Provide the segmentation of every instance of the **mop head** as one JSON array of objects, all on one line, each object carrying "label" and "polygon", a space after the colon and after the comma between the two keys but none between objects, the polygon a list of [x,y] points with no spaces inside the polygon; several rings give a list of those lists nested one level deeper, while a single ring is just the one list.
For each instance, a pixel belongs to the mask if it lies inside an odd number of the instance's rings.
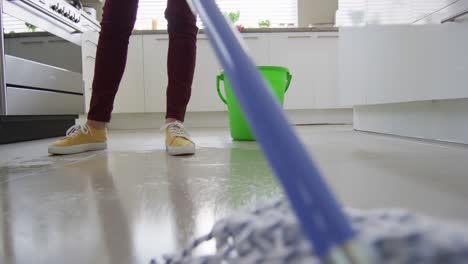
[{"label": "mop head", "polygon": [[[164,257],[164,263],[169,264],[254,263],[306,263],[310,264],[321,263],[310,248],[309,242],[304,236],[293,212],[286,200],[279,201],[252,211],[244,212],[222,220],[217,223],[210,234],[193,241],[188,247],[176,255]],[[355,230],[359,233],[361,241],[373,247],[382,260],[378,263],[407,264],[429,264],[433,263],[454,264],[468,263],[468,228],[452,224],[442,223],[436,220],[413,214],[403,210],[387,210],[361,211],[348,209],[346,212]],[[193,251],[202,244],[212,239],[216,240],[217,248],[215,254],[204,256],[192,256]],[[157,263],[154,259],[151,263]]]}]

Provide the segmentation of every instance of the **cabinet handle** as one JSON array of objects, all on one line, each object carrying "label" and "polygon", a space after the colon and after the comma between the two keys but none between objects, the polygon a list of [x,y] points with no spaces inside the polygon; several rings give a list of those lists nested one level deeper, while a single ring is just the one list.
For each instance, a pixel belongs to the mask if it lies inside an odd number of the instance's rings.
[{"label": "cabinet handle", "polygon": [[44,42],[42,41],[25,41],[20,43],[23,45],[27,45],[40,44],[44,44]]},{"label": "cabinet handle", "polygon": [[456,19],[463,16],[468,14],[468,10],[467,10],[460,12],[455,15],[445,19],[440,22],[443,24],[449,22],[455,22]]},{"label": "cabinet handle", "polygon": [[67,41],[65,40],[48,40],[49,43],[67,43]]},{"label": "cabinet handle", "polygon": [[320,35],[316,37],[319,39],[324,39],[335,38],[339,38],[339,36],[337,35]]},{"label": "cabinet handle", "polygon": [[169,38],[156,38],[156,41],[164,41],[169,40]]},{"label": "cabinet handle", "polygon": [[209,40],[209,38],[205,37],[201,38],[197,38],[197,40]]},{"label": "cabinet handle", "polygon": [[310,36],[288,36],[289,39],[309,39],[312,37]]},{"label": "cabinet handle", "polygon": [[89,40],[84,41],[87,43],[91,43],[90,44],[97,47],[97,44]]},{"label": "cabinet handle", "polygon": [[245,40],[249,40],[250,39],[251,40],[255,40],[260,38],[258,37],[244,37]]},{"label": "cabinet handle", "polygon": [[87,60],[88,59],[96,60],[96,58],[92,56],[86,56]]}]

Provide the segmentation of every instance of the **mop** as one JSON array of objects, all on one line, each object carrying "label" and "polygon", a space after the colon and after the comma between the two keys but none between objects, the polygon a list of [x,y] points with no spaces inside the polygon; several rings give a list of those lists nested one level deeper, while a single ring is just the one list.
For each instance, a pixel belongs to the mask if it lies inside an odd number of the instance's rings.
[{"label": "mop", "polygon": [[[218,221],[210,233],[195,240],[177,254],[165,256],[165,264],[208,264],[227,263],[310,264],[320,264],[320,260],[313,250],[311,250],[309,241],[305,238],[297,219],[290,207],[288,201],[284,199],[249,211],[240,212]],[[444,223],[427,217],[413,214],[405,210],[397,209],[382,209],[370,211],[363,211],[347,209],[346,213],[354,230],[359,234],[359,239],[371,246],[380,254],[378,264],[463,264],[468,263],[468,229],[461,225]],[[194,252],[197,248],[210,240],[216,240],[217,250],[212,255],[195,256]]]},{"label": "mop", "polygon": [[[355,214],[344,212],[320,174],[316,166],[290,125],[285,115],[259,72],[247,53],[240,34],[230,25],[218,8],[214,0],[187,0],[192,10],[200,16],[211,44],[229,79],[235,95],[263,152],[286,195],[288,201],[282,201],[240,216],[234,216],[217,224],[211,233],[195,241],[178,255],[166,258],[166,263],[320,263],[353,264],[381,263],[380,254],[376,254],[375,245],[367,244],[370,240],[361,239],[360,229],[353,225],[357,220]],[[192,252],[200,243],[216,238],[217,254],[198,258],[192,257]]]}]

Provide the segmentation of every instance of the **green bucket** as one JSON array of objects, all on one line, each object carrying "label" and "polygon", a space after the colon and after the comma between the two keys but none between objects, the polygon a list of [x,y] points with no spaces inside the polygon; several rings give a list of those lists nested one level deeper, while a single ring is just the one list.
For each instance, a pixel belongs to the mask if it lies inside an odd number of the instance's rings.
[{"label": "green bucket", "polygon": [[[217,76],[217,90],[220,98],[228,107],[231,135],[234,140],[245,141],[253,141],[255,139],[249,127],[242,111],[237,101],[227,78],[223,72]],[[292,76],[287,68],[275,66],[259,66],[258,69],[267,81],[274,94],[281,106],[283,106],[285,93],[288,89],[292,79]],[[222,94],[220,86],[221,81],[224,81],[224,86],[226,95],[226,99]]]}]

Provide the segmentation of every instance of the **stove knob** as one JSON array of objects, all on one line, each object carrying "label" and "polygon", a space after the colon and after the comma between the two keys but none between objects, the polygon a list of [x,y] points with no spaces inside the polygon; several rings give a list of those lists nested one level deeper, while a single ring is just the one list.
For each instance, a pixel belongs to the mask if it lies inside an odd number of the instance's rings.
[{"label": "stove knob", "polygon": [[60,8],[62,9],[58,9],[58,13],[61,14],[63,14],[65,10],[64,8]]},{"label": "stove knob", "polygon": [[66,12],[62,15],[64,15],[64,17],[68,18],[70,14],[70,12]]},{"label": "stove knob", "polygon": [[58,5],[55,4],[51,6],[51,9],[55,11],[56,9],[57,11]]}]

